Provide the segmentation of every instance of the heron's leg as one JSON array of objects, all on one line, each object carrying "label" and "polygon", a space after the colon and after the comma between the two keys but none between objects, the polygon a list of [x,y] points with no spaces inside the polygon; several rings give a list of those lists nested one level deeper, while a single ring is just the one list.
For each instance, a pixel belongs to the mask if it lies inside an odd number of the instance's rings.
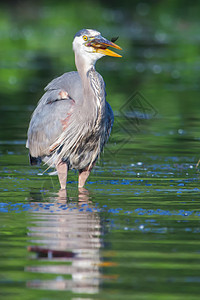
[{"label": "heron's leg", "polygon": [[79,178],[78,187],[81,188],[84,186],[87,179],[90,174],[92,169],[95,165],[95,164],[94,162],[90,168],[88,167],[87,167],[84,169],[79,171]]},{"label": "heron's leg", "polygon": [[67,176],[68,168],[67,164],[64,162],[60,161],[56,166],[57,172],[58,172],[58,176],[61,188],[62,189],[66,189]]}]

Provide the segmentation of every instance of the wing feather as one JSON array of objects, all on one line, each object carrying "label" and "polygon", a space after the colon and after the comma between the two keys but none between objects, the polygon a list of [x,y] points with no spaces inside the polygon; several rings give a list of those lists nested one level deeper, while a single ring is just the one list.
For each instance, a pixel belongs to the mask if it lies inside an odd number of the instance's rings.
[{"label": "wing feather", "polygon": [[50,82],[45,89],[45,93],[40,100],[34,112],[33,112],[29,126],[28,132],[27,149],[29,147],[30,155],[35,158],[49,155],[50,153],[49,148],[62,133],[63,131],[63,120],[67,119],[71,112],[75,103],[80,103],[82,100],[82,91],[81,80],[77,72],[70,72],[66,73]]}]

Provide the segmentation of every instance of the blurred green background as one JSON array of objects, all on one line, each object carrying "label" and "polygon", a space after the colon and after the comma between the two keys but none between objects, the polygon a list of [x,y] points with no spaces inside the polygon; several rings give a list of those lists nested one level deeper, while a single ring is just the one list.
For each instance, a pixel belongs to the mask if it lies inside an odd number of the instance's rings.
[{"label": "blurred green background", "polygon": [[[43,89],[49,81],[67,71],[75,70],[74,57],[72,47],[73,35],[82,28],[93,28],[99,30],[107,39],[119,36],[118,44],[123,48],[123,58],[119,59],[106,57],[97,62],[97,69],[104,77],[109,101],[116,115],[132,94],[139,91],[157,112],[156,122],[154,118],[145,126],[146,135],[138,136],[139,145],[135,144],[135,149],[159,145],[162,151],[173,152],[179,143],[183,143],[180,151],[191,151],[195,154],[198,150],[199,144],[199,81],[200,57],[199,52],[200,36],[199,29],[200,1],[172,1],[55,1],[1,1],[0,8],[0,40],[1,44],[0,83],[1,129],[0,140],[25,140],[28,123],[32,112],[37,102],[43,93]],[[153,136],[148,133],[154,132]]]},{"label": "blurred green background", "polygon": [[[117,43],[123,48],[122,58],[105,57],[98,61],[96,67],[106,82],[107,99],[114,110],[115,121],[112,135],[98,165],[94,169],[86,186],[92,193],[91,200],[92,204],[96,203],[103,207],[103,211],[96,216],[102,227],[101,241],[97,240],[101,262],[109,260],[119,263],[119,267],[101,268],[102,275],[111,275],[111,281],[107,281],[108,277],[99,277],[103,280],[102,294],[91,299],[132,299],[135,291],[135,299],[159,299],[166,300],[199,299],[199,174],[194,167],[199,158],[200,130],[200,108],[199,104],[200,86],[200,1],[175,0],[171,1],[117,1],[43,1],[8,1],[0,1],[0,146],[1,210],[2,254],[0,259],[1,283],[3,299],[68,299],[65,294],[52,294],[52,290],[44,291],[28,290],[30,279],[38,283],[51,277],[46,273],[39,274],[27,272],[26,266],[43,264],[29,258],[26,248],[32,241],[30,226],[40,231],[40,220],[44,221],[42,226],[50,232],[52,225],[57,230],[58,224],[38,210],[38,225],[32,221],[37,218],[35,213],[23,212],[17,215],[13,205],[7,213],[4,204],[57,202],[56,194],[59,188],[58,179],[46,175],[37,177],[38,169],[28,165],[28,151],[25,147],[26,134],[31,114],[49,81],[65,72],[75,70],[72,42],[76,32],[83,28],[92,28],[101,32],[103,36],[109,39],[119,36]],[[144,103],[148,103],[147,120],[134,114],[134,110],[142,112],[140,107],[134,101],[127,105],[133,95],[141,95]],[[70,202],[77,202],[77,175],[70,171],[68,189]],[[98,227],[87,229],[90,236],[96,235]],[[41,243],[42,239],[37,239],[36,245]],[[73,240],[74,232],[68,235]],[[141,209],[147,210],[143,216]],[[164,213],[154,214],[157,210]],[[53,223],[49,228],[49,219]],[[46,238],[45,233],[43,237],[45,245]],[[128,113],[129,118],[122,118]],[[45,171],[45,166],[38,171]],[[115,213],[115,208],[120,210]]]}]

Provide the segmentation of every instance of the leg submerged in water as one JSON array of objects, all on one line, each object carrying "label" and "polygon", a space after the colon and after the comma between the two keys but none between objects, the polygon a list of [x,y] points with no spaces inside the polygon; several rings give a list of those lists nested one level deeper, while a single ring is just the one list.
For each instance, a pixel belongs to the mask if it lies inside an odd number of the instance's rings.
[{"label": "leg submerged in water", "polygon": [[56,165],[57,173],[58,171],[58,176],[61,188],[62,189],[66,189],[67,175],[68,171],[68,167],[66,163],[61,161],[62,162],[60,162]]},{"label": "leg submerged in water", "polygon": [[94,164],[90,167],[91,168],[87,167],[84,169],[83,170],[79,170],[79,177],[78,188],[82,188],[84,186],[86,181],[90,174],[92,170],[95,165],[95,163],[92,163]]}]

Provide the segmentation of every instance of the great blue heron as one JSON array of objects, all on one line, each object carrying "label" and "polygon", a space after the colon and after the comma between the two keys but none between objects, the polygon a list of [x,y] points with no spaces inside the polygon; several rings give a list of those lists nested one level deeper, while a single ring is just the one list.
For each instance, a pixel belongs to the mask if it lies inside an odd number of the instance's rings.
[{"label": "great blue heron", "polygon": [[105,85],[102,77],[95,69],[95,64],[97,60],[106,55],[120,57],[120,55],[107,48],[110,46],[122,50],[119,46],[101,36],[100,32],[90,29],[84,29],[76,33],[73,42],[73,49],[75,53],[75,62],[78,72],[68,72],[50,82],[45,89],[45,93],[38,103],[30,122],[28,131],[27,148],[29,148],[30,163],[33,165],[41,162],[42,160],[49,165],[56,167],[61,188],[66,190],[67,173],[69,169],[75,169],[79,170],[79,178],[78,187],[83,187],[110,134],[114,119],[112,109],[106,100]]}]

